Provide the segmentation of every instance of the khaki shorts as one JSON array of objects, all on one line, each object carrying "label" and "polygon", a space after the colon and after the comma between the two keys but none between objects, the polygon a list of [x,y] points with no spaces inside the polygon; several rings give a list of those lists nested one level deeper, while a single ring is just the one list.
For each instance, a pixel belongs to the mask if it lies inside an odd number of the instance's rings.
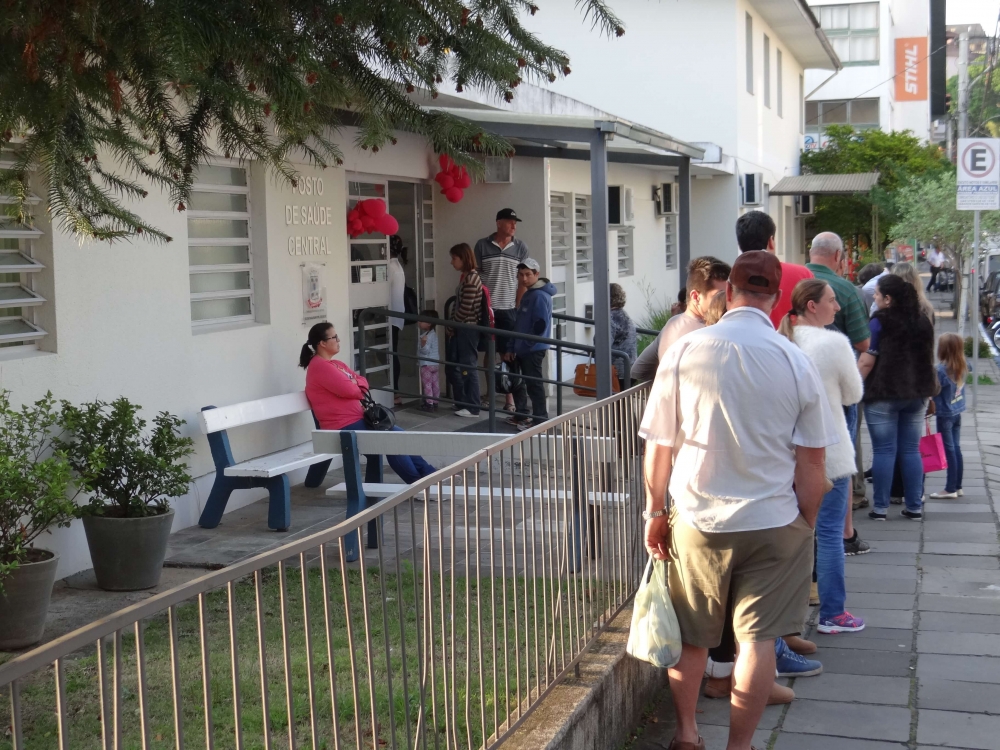
[{"label": "khaki shorts", "polygon": [[697,647],[712,648],[719,645],[723,631],[728,595],[732,592],[734,609],[734,631],[738,642],[759,642],[801,632],[806,619],[813,562],[813,531],[801,515],[785,527],[743,532],[709,533],[698,531],[680,519],[673,509],[671,515],[672,538],[669,571],[670,596],[678,618],[683,642]]}]

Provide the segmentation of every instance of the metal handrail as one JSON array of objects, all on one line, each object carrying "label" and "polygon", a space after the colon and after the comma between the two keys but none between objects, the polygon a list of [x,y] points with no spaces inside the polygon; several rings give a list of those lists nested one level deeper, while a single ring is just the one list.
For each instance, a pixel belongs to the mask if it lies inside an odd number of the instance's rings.
[{"label": "metal handrail", "polygon": [[[417,323],[422,322],[453,329],[475,331],[486,337],[486,356],[483,366],[476,365],[469,368],[485,374],[487,383],[488,419],[488,430],[496,433],[496,390],[494,377],[497,373],[495,338],[499,329],[419,314],[393,311],[380,306],[361,309],[358,313],[358,370],[362,376],[367,377],[367,350],[365,332],[365,321],[376,315],[399,318],[406,321]],[[557,326],[555,338],[513,331],[502,331],[503,338],[548,344],[556,353],[556,378],[552,379],[525,375],[519,372],[513,375],[518,378],[554,385],[556,389],[556,415],[562,415],[562,388],[573,387],[564,381],[562,375],[562,353],[565,348],[576,350],[595,357],[597,349],[592,345],[563,340]],[[611,355],[620,357],[624,363],[623,391],[631,386],[630,361],[627,353],[612,348]],[[411,393],[398,388],[381,386],[373,389],[406,397],[421,397],[420,393]],[[389,357],[422,361],[427,358],[395,352],[391,347],[379,350],[387,353]],[[470,367],[464,364],[441,359],[436,361],[439,366]],[[447,403],[461,403],[454,399],[439,396],[436,400]],[[532,417],[529,413],[514,412],[511,416]],[[560,314],[553,314],[554,319],[565,318]]]},{"label": "metal handrail", "polygon": [[[649,391],[646,383],[575,410],[496,443],[426,477],[328,529],[203,576],[100,619],[0,665],[0,688],[9,687],[13,749],[20,750],[50,725],[37,723],[55,707],[58,748],[67,748],[73,723],[100,717],[103,748],[122,746],[122,729],[141,735],[141,743],[126,737],[124,745],[148,747],[151,726],[169,725],[169,718],[149,711],[172,711],[178,750],[185,746],[184,730],[205,727],[209,748],[226,710],[239,748],[244,744],[240,711],[263,710],[266,748],[287,707],[288,746],[296,747],[296,735],[329,732],[316,718],[326,705],[317,698],[328,678],[335,743],[346,748],[338,722],[337,681],[350,678],[355,746],[426,747],[444,733],[446,746],[491,748],[501,743],[575,666],[589,646],[634,594],[644,559],[639,512],[643,506],[638,422]],[[225,675],[215,675],[216,682],[230,681],[231,691],[223,695],[209,689],[209,624],[228,628]],[[309,692],[308,725],[292,716],[293,681],[304,691],[302,673],[292,679],[292,651],[303,648]],[[170,666],[160,665],[164,673],[148,674],[153,644],[144,637],[148,621],[167,615],[168,637],[155,643],[160,652],[169,647]],[[266,649],[277,646],[284,659],[286,706],[270,699]],[[365,561],[351,572],[345,557],[345,539],[356,534],[360,546],[363,528],[377,520]],[[289,641],[295,584],[285,581],[297,564],[302,586],[299,619],[307,630],[304,644]],[[185,714],[184,679],[204,684],[203,723]],[[258,615],[240,618],[235,587],[252,578]],[[351,671],[337,674],[333,637],[344,632],[345,617]],[[322,615],[309,611],[308,570],[320,567]],[[267,611],[264,572],[277,565],[280,604]],[[178,630],[179,606],[197,602],[200,627]],[[201,675],[178,673],[178,654],[201,653]],[[151,701],[147,677],[160,688],[169,682],[171,708]],[[388,708],[375,704],[374,679],[388,673]],[[73,658],[81,649],[96,647],[100,662],[97,671]],[[281,644],[267,644],[266,617],[280,618]],[[401,561],[412,566],[413,593],[404,606]],[[134,682],[130,680],[122,634],[134,637]],[[381,608],[385,645],[372,636],[369,617]],[[238,632],[256,629],[255,646],[241,656]],[[227,592],[228,617],[217,613],[207,596]],[[400,654],[390,647],[389,618],[398,616]],[[492,666],[492,717],[487,718],[485,665]],[[457,704],[456,673],[466,677],[464,716]],[[253,707],[239,689],[260,685],[259,708]],[[360,700],[366,660],[370,705]],[[463,628],[456,585],[459,577],[465,594]],[[93,707],[83,702],[83,684],[92,686]],[[390,532],[395,568],[384,560]],[[480,694],[467,689],[477,667]],[[411,549],[399,531],[409,520]],[[396,687],[403,700],[394,700],[393,674],[403,677]],[[77,692],[68,711],[67,686]],[[411,671],[406,649],[420,664]],[[469,700],[480,704],[473,715]],[[467,735],[458,729],[464,717]],[[312,631],[310,617],[320,618]]]},{"label": "metal handrail", "polygon": [[[568,315],[563,313],[553,313],[553,318],[557,320],[561,320],[570,322],[574,322],[592,326],[595,324],[595,320],[582,317]],[[661,331],[636,326],[636,334],[643,335],[657,336]]]}]

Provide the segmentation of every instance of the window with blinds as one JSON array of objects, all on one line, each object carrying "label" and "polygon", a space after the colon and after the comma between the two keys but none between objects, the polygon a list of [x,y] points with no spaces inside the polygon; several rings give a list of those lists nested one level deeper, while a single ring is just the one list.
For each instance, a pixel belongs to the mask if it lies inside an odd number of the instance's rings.
[{"label": "window with blinds", "polygon": [[[0,214],[0,349],[34,349],[37,342],[48,334],[38,324],[35,317],[47,300],[35,291],[38,274],[44,271],[45,266],[33,258],[33,242],[42,236],[42,232],[29,225],[16,224]],[[12,168],[15,164],[16,156],[14,150],[8,147],[0,150],[0,168]],[[0,204],[12,204],[15,199],[0,194]],[[38,203],[37,197],[32,196],[30,203]]]},{"label": "window with blinds", "polygon": [[592,210],[591,195],[574,194],[574,237],[576,257],[576,276],[578,280],[584,280],[591,279],[593,275]]},{"label": "window with blinds", "polygon": [[841,61],[844,65],[855,64],[871,64],[879,62],[879,3],[874,2],[818,6],[813,8],[814,14],[819,18],[821,26]]},{"label": "window with blinds", "polygon": [[634,232],[633,227],[622,227],[617,230],[617,249],[618,271],[619,277],[632,275],[635,269],[634,262]]},{"label": "window with blinds", "polygon": [[249,321],[254,319],[250,199],[246,167],[203,165],[197,171],[187,211],[191,317],[194,325]]},{"label": "window with blinds", "polygon": [[573,233],[573,211],[572,194],[564,192],[551,192],[549,198],[551,250],[551,261],[554,266],[567,264],[571,258]]},{"label": "window with blinds", "polygon": [[664,217],[665,221],[665,232],[664,236],[665,244],[665,254],[666,268],[669,270],[674,270],[678,268],[677,244],[676,227],[676,216],[668,215]]}]

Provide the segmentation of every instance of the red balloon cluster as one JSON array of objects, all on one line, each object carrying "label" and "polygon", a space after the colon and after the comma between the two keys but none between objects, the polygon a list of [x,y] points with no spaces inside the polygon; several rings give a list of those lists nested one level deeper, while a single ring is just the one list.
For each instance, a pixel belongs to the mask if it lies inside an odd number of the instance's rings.
[{"label": "red balloon cluster", "polygon": [[348,233],[352,239],[367,233],[379,232],[386,235],[393,235],[397,233],[399,228],[398,221],[387,212],[386,205],[382,199],[374,198],[359,201],[347,215],[347,227]]},{"label": "red balloon cluster", "polygon": [[471,178],[464,166],[460,167],[447,155],[442,154],[439,158],[440,171],[434,178],[441,188],[441,192],[450,203],[458,203],[464,195],[464,190],[471,186]]}]

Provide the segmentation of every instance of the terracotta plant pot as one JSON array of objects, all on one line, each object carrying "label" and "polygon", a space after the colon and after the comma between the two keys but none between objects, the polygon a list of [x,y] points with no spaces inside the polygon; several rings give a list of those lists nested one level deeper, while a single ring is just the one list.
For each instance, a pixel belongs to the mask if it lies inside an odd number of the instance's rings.
[{"label": "terracotta plant pot", "polygon": [[3,590],[0,594],[0,650],[12,650],[26,647],[36,643],[42,638],[58,563],[58,555],[46,550],[34,550],[31,556],[39,559],[20,564],[2,583]]},{"label": "terracotta plant pot", "polygon": [[98,585],[102,589],[116,591],[129,591],[147,589],[156,586],[159,582],[174,514],[172,509],[164,513],[138,518],[121,518],[91,515],[83,517],[83,523]]}]

